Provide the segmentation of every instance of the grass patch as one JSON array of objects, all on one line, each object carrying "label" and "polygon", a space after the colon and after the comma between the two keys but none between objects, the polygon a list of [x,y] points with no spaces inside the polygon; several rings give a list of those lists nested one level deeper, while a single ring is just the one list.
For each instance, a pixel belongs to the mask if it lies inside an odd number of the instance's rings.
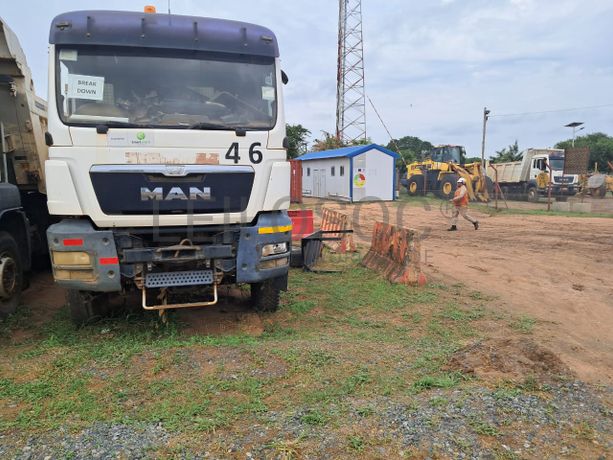
[{"label": "grass patch", "polygon": [[532,334],[533,330],[536,323],[536,320],[530,317],[524,315],[517,319],[511,324],[512,328],[523,334]]},{"label": "grass patch", "polygon": [[361,436],[357,435],[350,435],[348,438],[348,446],[350,450],[360,453],[365,449],[366,444],[364,440]]},{"label": "grass patch", "polygon": [[[140,314],[113,318],[78,329],[72,326],[65,308],[40,327],[28,323],[29,311],[2,325],[7,334],[24,327],[36,328],[28,344],[14,345],[8,339],[1,342],[6,357],[0,364],[0,412],[0,430],[14,430],[26,435],[60,427],[76,431],[95,422],[135,424],[161,422],[170,433],[176,433],[186,446],[206,433],[239,433],[268,419],[266,413],[276,413],[280,419],[294,417],[308,433],[308,427],[325,427],[330,431],[346,426],[347,416],[371,417],[378,406],[372,399],[379,397],[400,398],[432,389],[454,388],[464,383],[464,375],[442,371],[450,355],[462,345],[467,332],[479,334],[478,323],[486,314],[463,287],[456,292],[439,284],[421,288],[393,285],[359,266],[335,275],[290,271],[290,291],[284,295],[280,312],[255,318],[264,331],[258,335],[242,332],[241,326],[220,335],[188,335],[175,315],[170,314],[168,326],[162,326],[152,315]],[[309,441],[302,439],[270,443],[270,455],[297,459]],[[370,446],[360,435],[342,432],[340,440],[347,439],[346,448],[358,454]],[[449,404],[444,396],[435,396],[429,403],[435,407]],[[212,456],[223,457],[227,451],[213,451]],[[308,409],[297,412],[297,405]]]},{"label": "grass patch", "polygon": [[418,380],[413,383],[413,390],[417,393],[436,388],[451,388],[456,386],[464,380],[463,375],[459,373],[449,373],[436,376],[427,375],[418,379]]}]

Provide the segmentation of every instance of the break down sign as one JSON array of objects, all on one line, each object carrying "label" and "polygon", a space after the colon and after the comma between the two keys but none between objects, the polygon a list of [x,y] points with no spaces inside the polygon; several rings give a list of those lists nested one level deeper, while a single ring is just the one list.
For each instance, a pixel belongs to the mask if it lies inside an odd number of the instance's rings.
[{"label": "break down sign", "polygon": [[103,100],[104,88],[104,77],[77,75],[70,75],[68,94],[68,98],[96,100]]}]

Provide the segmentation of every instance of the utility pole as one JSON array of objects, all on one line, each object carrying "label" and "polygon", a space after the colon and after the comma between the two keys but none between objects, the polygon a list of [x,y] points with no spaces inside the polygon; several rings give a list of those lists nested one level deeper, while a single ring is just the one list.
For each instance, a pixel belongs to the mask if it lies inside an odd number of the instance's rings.
[{"label": "utility pole", "polygon": [[485,152],[486,130],[487,122],[489,118],[490,110],[487,109],[487,107],[484,107],[483,114],[483,124],[482,143],[481,156],[482,168],[485,169],[485,157],[484,159]]},{"label": "utility pole", "polygon": [[366,138],[364,75],[362,20],[361,0],[339,0],[338,53],[337,84],[336,135],[338,140],[347,143]]}]

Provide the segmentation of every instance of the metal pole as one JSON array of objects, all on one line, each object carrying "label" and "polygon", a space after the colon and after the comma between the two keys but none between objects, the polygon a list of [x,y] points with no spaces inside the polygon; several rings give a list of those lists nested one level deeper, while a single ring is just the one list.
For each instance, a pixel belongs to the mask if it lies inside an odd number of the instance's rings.
[{"label": "metal pole", "polygon": [[572,146],[574,149],[575,145],[576,129],[577,128],[573,126],[573,133]]},{"label": "metal pole", "polygon": [[549,171],[548,191],[548,206],[547,210],[551,212],[551,195],[552,175],[552,171],[548,161],[546,159],[546,166]]},{"label": "metal pole", "polygon": [[6,150],[7,150],[5,137],[4,126],[0,121],[0,154],[2,158],[2,169],[0,172],[0,182],[8,182],[8,166],[6,154]]},{"label": "metal pole", "polygon": [[491,112],[486,108],[488,107],[484,107],[483,116],[483,126],[482,141],[481,158],[482,168],[485,169],[485,161],[484,157],[485,153],[486,127],[487,122],[488,118],[488,114]]}]

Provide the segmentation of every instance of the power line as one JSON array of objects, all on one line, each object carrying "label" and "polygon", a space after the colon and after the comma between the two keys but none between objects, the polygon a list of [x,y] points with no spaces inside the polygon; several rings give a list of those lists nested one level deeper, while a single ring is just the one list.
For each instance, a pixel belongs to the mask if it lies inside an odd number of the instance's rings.
[{"label": "power line", "polygon": [[613,107],[613,104],[603,104],[605,105],[600,105],[579,107],[562,109],[550,110],[544,111],[526,112],[520,113],[498,114],[492,114],[488,117],[504,117],[521,116],[543,114],[551,113],[568,112],[602,108]]}]

